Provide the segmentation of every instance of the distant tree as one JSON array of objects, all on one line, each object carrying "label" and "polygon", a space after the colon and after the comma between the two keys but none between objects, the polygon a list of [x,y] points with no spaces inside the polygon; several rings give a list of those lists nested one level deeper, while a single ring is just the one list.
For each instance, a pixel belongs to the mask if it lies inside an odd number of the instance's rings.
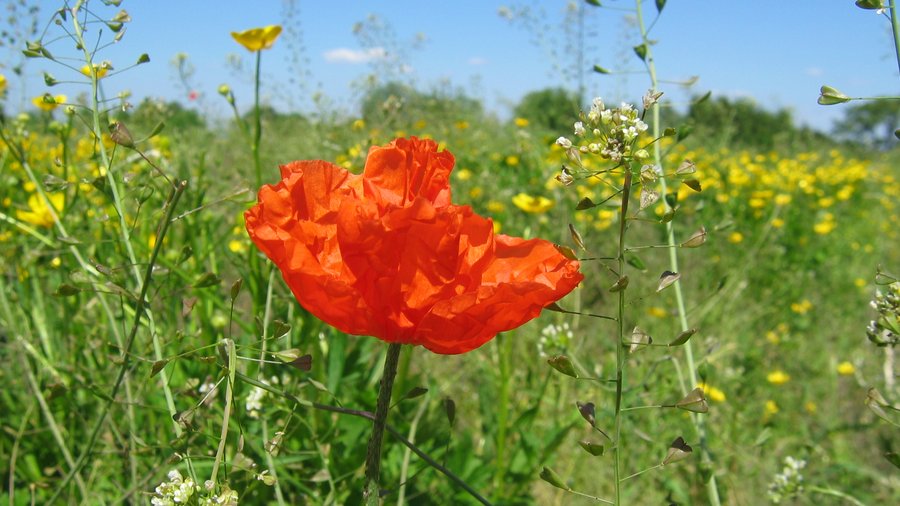
[{"label": "distant tree", "polygon": [[561,88],[549,88],[527,93],[514,109],[515,116],[527,119],[532,125],[544,128],[548,130],[562,134],[572,129],[573,119],[579,113],[581,104],[577,93]]},{"label": "distant tree", "polygon": [[752,99],[743,98],[731,99],[724,97],[717,97],[702,101],[693,102],[686,114],[686,119],[694,127],[694,138],[703,138],[705,142],[714,144],[765,149],[792,147],[797,148],[807,147],[832,142],[826,135],[811,129],[795,125],[792,113],[786,109],[771,111],[765,109]]},{"label": "distant tree", "polygon": [[388,128],[405,128],[419,120],[445,121],[449,119],[463,119],[476,120],[484,115],[482,103],[454,89],[437,89],[427,92],[422,92],[402,83],[392,82],[370,89],[363,99],[361,109],[363,119],[372,124],[384,126]]},{"label": "distant tree", "polygon": [[882,149],[889,149],[898,145],[898,140],[893,133],[900,125],[900,100],[878,100],[861,102],[848,106],[843,119],[837,121],[833,128],[834,135],[841,138],[861,142]]}]

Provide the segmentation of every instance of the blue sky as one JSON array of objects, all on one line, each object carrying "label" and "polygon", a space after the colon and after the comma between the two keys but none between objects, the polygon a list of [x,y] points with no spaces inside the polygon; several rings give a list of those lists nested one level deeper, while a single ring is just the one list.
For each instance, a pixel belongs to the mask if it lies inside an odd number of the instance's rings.
[{"label": "blue sky", "polygon": [[[136,102],[145,95],[187,101],[187,90],[179,83],[171,61],[179,53],[186,53],[194,70],[190,85],[202,98],[191,105],[213,114],[226,114],[227,108],[215,91],[222,82],[232,86],[241,105],[250,103],[252,56],[230,38],[231,31],[272,24],[284,24],[286,31],[273,48],[263,53],[264,99],[279,108],[310,109],[314,92],[326,95],[334,106],[353,112],[362,79],[371,73],[382,56],[400,54],[406,78],[423,88],[453,85],[482,100],[501,116],[509,116],[512,105],[526,92],[557,84],[577,87],[577,80],[565,76],[556,66],[569,66],[577,53],[566,49],[567,33],[577,33],[577,24],[563,25],[568,0],[462,0],[433,2],[422,0],[317,1],[125,0],[122,5],[133,17],[123,41],[98,55],[122,69],[146,51],[152,62],[103,80],[107,95],[130,89]],[[841,113],[841,106],[822,107],[815,103],[820,85],[829,84],[852,96],[898,94],[898,73],[887,19],[857,8],[852,0],[758,0],[738,2],[670,0],[651,34],[660,79],[675,81],[700,77],[690,91],[675,83],[661,86],[672,101],[683,104],[692,93],[751,97],[769,108],[788,107],[801,122],[826,130]],[[631,51],[637,33],[627,17],[633,15],[633,1],[602,1],[611,8],[595,9],[587,6],[585,65],[599,64],[612,70],[639,71],[643,67]],[[608,102],[639,101],[649,82],[641,73],[602,76],[588,72],[585,83],[590,96],[601,96]],[[59,80],[79,78],[70,70],[30,59],[24,81],[11,77],[8,65],[0,70],[11,80],[7,110],[17,110],[31,97],[47,91],[40,72],[47,69]],[[531,30],[498,14],[501,7],[528,8],[539,26]],[[353,26],[375,14],[384,29],[364,43],[353,32]],[[42,26],[60,1],[40,0]],[[48,91],[76,96],[79,87],[60,85]],[[55,54],[64,54],[71,47],[65,41],[49,46]],[[644,14],[652,21],[656,11],[653,1],[644,1]],[[240,56],[244,71],[234,69],[234,55]],[[294,16],[286,19],[287,5],[294,4]],[[18,58],[10,53],[2,59],[11,62]]]}]

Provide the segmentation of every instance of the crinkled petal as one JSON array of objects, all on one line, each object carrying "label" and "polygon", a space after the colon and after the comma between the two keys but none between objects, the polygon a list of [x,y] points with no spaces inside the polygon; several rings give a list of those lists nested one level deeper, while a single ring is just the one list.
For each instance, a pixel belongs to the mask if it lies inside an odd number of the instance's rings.
[{"label": "crinkled petal", "polygon": [[515,328],[538,316],[544,307],[571,292],[584,277],[578,270],[579,263],[565,257],[549,242],[537,239],[527,240],[498,234],[495,238],[495,257],[483,275],[481,288],[474,292],[469,292],[437,303],[419,325],[418,332],[419,341],[431,351],[444,354],[464,353],[483,345],[498,333]]},{"label": "crinkled petal", "polygon": [[366,196],[374,199],[382,209],[386,206],[406,206],[418,196],[430,201],[436,208],[450,205],[451,193],[448,179],[454,163],[454,156],[447,151],[437,151],[437,144],[429,139],[418,139],[414,137],[409,139],[398,139],[384,147],[372,147],[367,158],[364,172]]}]

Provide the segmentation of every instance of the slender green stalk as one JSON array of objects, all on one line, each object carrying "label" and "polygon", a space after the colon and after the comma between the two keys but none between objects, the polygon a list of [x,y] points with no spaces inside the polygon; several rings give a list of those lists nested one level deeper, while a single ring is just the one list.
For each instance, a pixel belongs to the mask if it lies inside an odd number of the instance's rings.
[{"label": "slender green stalk", "polygon": [[[614,505],[622,504],[621,490],[622,452],[622,421],[624,417],[622,409],[624,370],[626,351],[624,343],[625,339],[625,289],[618,291],[616,358],[616,388],[614,426],[614,491]],[[618,273],[620,277],[624,276],[626,267],[625,256],[625,234],[627,226],[627,215],[632,179],[632,171],[629,165],[625,171],[621,205],[620,206],[620,223],[617,253]]]},{"label": "slender green stalk", "polygon": [[[486,506],[491,506],[490,502],[471,487],[465,481],[407,439],[395,428],[389,424],[385,423],[383,428],[396,439],[429,465],[465,491],[480,503]],[[322,404],[309,401],[280,390],[271,385],[263,383],[241,373],[237,373],[236,378],[262,389],[274,395],[279,396],[301,406],[323,411],[359,417],[374,421],[375,415],[368,411],[352,409]]]},{"label": "slender green stalk", "polygon": [[[636,0],[636,14],[642,39],[646,49],[646,62],[651,84],[651,92],[655,94],[658,90],[658,82],[652,50],[652,46],[644,20],[641,0]],[[692,412],[691,418],[696,428],[700,440],[701,458],[704,464],[708,465],[711,460],[707,446],[705,424],[703,418]],[[683,345],[690,383],[686,386],[682,384],[682,393],[684,394],[698,384],[691,341]],[[685,331],[690,328],[687,321],[687,313],[680,280],[673,283],[681,331]],[[669,251],[670,271],[679,273],[678,260],[673,224],[670,220],[666,225],[667,242],[670,247]],[[720,506],[720,500],[715,475],[711,472],[707,485],[707,492],[710,503],[714,506]],[[653,139],[660,138],[660,123],[659,106],[654,106],[652,110],[653,120],[652,119]],[[657,142],[653,144],[653,159],[662,168],[662,156],[660,144]],[[662,196],[667,193],[667,182],[664,176],[659,178]],[[665,201],[667,208],[669,204]]]},{"label": "slender green stalk", "polygon": [[[397,496],[397,506],[404,506],[406,502],[405,496],[410,462],[411,458],[411,450],[407,448],[403,456],[403,460],[401,465],[400,484],[399,490]],[[410,442],[414,443],[416,437],[418,426],[427,409],[429,402],[429,397],[424,397],[421,402],[411,423],[407,437]]]},{"label": "slender green stalk", "polygon": [[865,503],[848,494],[832,489],[815,486],[811,486],[807,489],[812,492],[824,495],[828,495],[840,498],[856,506],[865,506]]},{"label": "slender green stalk", "polygon": [[398,343],[389,343],[384,365],[384,369],[377,401],[372,435],[367,448],[366,469],[366,484],[364,494],[367,506],[375,506],[379,505],[380,490],[379,483],[381,463],[381,450],[393,385],[396,374],[402,345]]},{"label": "slender green stalk", "polygon": [[129,369],[131,354],[131,349],[135,339],[145,307],[146,299],[157,258],[162,248],[163,240],[169,228],[177,203],[187,186],[187,181],[182,181],[174,188],[168,198],[166,211],[160,222],[158,237],[146,269],[139,297],[136,304],[134,320],[130,333],[122,351],[119,373],[105,405],[102,409],[100,415],[91,431],[87,442],[73,469],[66,475],[47,503],[52,504],[57,500],[72,478],[86,463],[92,452],[102,428]]},{"label": "slender green stalk", "polygon": [[9,506],[13,506],[16,504],[15,497],[15,480],[16,464],[18,456],[18,451],[20,444],[34,408],[34,403],[30,403],[22,419],[20,426],[16,432],[13,444],[10,452],[9,465],[9,477],[8,481],[9,499]]},{"label": "slender green stalk", "polygon": [[[272,309],[271,305],[273,294],[274,279],[275,269],[270,269],[263,322],[263,331],[261,343],[260,359],[257,377],[260,381],[263,376],[263,369],[265,365],[265,357],[267,352],[268,332],[269,323],[272,316]],[[271,476],[275,478],[274,488],[277,502],[280,506],[284,506],[285,502],[282,490],[278,480],[278,476],[274,460],[270,452],[264,452],[268,470]],[[269,441],[269,430],[267,417],[263,416],[262,423],[262,436],[264,441]]]},{"label": "slender green stalk", "polygon": [[497,343],[499,378],[499,396],[497,410],[496,453],[496,461],[498,465],[495,471],[494,479],[495,497],[500,498],[504,497],[505,472],[508,465],[506,451],[508,418],[509,414],[510,365],[511,347],[513,340],[501,335],[495,338]]},{"label": "slender green stalk", "polygon": [[889,7],[894,43],[894,47],[898,65],[898,69],[900,69],[900,19],[898,19],[898,15],[896,7],[896,0],[890,0]]},{"label": "slender green stalk", "polygon": [[252,146],[253,155],[257,189],[262,186],[262,170],[260,156],[260,145],[262,132],[260,104],[261,64],[261,57],[262,51],[256,51],[255,85],[254,92],[254,134]]},{"label": "slender green stalk", "polygon": [[227,376],[225,402],[221,433],[210,479],[213,484],[217,483],[217,477],[219,468],[224,458],[224,452],[227,440],[228,429],[233,401],[233,389],[236,370],[236,353],[234,341],[230,339],[224,339],[220,345],[223,347],[227,356]]}]

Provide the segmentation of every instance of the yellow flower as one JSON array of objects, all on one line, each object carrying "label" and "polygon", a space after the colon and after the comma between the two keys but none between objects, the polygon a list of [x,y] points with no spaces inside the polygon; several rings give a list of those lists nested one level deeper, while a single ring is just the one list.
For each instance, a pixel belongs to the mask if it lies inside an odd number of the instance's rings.
[{"label": "yellow flower", "polygon": [[767,416],[773,415],[779,412],[779,408],[776,402],[772,400],[767,400],[765,406],[765,412]]},{"label": "yellow flower", "polygon": [[493,226],[493,230],[495,234],[498,233],[500,233],[502,226],[501,228],[501,223],[497,221],[492,221]]},{"label": "yellow flower", "polygon": [[781,206],[786,205],[791,202],[792,199],[790,195],[786,194],[778,194],[775,198],[775,204]]},{"label": "yellow flower", "polygon": [[836,223],[831,220],[827,220],[814,224],[813,228],[815,233],[821,235],[826,235],[832,232],[836,227]]},{"label": "yellow flower", "polygon": [[786,373],[780,370],[775,370],[767,375],[767,381],[775,385],[781,385],[786,383],[790,380],[790,376]]},{"label": "yellow flower", "polygon": [[517,166],[519,163],[519,157],[515,155],[510,155],[505,158],[505,163],[510,166]]},{"label": "yellow flower", "polygon": [[665,309],[657,306],[652,307],[648,308],[647,313],[651,316],[658,318],[666,318],[669,314]]},{"label": "yellow flower", "polygon": [[6,89],[8,84],[6,76],[2,74],[0,74],[0,96],[4,93]]},{"label": "yellow flower", "polygon": [[741,243],[745,237],[739,232],[736,231],[731,233],[728,237],[728,241],[735,244]]},{"label": "yellow flower", "polygon": [[721,390],[715,387],[710,386],[707,384],[702,382],[697,385],[697,387],[702,389],[707,397],[711,400],[717,402],[723,402],[727,399],[725,393]]},{"label": "yellow flower", "polygon": [[43,95],[32,98],[32,103],[38,108],[44,111],[51,111],[60,105],[65,103],[67,99],[66,95],[59,95],[53,96],[48,93]]},{"label": "yellow flower", "polygon": [[[46,205],[44,201],[39,194],[35,193],[30,195],[27,202],[29,210],[17,210],[16,214],[18,219],[31,225],[49,228],[54,224],[54,219],[50,209]],[[47,194],[47,197],[57,213],[63,209],[65,197],[62,193]]]},{"label": "yellow flower", "polygon": [[533,197],[525,193],[520,193],[512,198],[512,201],[515,206],[524,211],[530,213],[543,213],[554,207],[554,202],[547,198],[542,196]]},{"label": "yellow flower", "polygon": [[766,340],[772,344],[776,345],[780,343],[781,339],[779,335],[776,332],[772,331],[768,331],[766,334]]},{"label": "yellow flower", "polygon": [[808,312],[812,307],[812,303],[808,299],[804,299],[803,301],[797,302],[791,304],[791,310],[798,314],[804,314]]},{"label": "yellow flower", "polygon": [[505,205],[501,202],[490,200],[486,205],[488,211],[495,214],[503,213],[505,210]]},{"label": "yellow flower", "polygon": [[85,64],[80,70],[82,74],[88,77],[91,77],[91,72],[92,68],[95,74],[97,79],[101,79],[107,75],[108,71],[108,66],[104,65],[92,64],[92,66]]},{"label": "yellow flower", "polygon": [[464,120],[460,121],[455,122],[455,127],[460,130],[464,130],[469,128],[469,126],[470,126],[468,122]]},{"label": "yellow flower", "polygon": [[817,405],[812,401],[807,401],[804,405],[804,409],[810,414],[814,414],[817,410]]},{"label": "yellow flower", "polygon": [[469,192],[470,197],[475,199],[480,198],[483,194],[483,189],[477,186],[472,188]]},{"label": "yellow flower", "polygon": [[530,123],[528,119],[517,117],[514,121],[515,126],[522,128],[527,127]]},{"label": "yellow flower", "polygon": [[282,29],[280,25],[270,25],[265,27],[249,29],[241,32],[231,32],[232,37],[249,51],[254,52],[270,48],[281,33]]},{"label": "yellow flower", "polygon": [[366,125],[365,121],[362,119],[358,119],[353,122],[351,126],[352,130],[357,131],[364,129]]},{"label": "yellow flower", "polygon": [[850,361],[844,361],[837,365],[837,370],[838,374],[846,376],[853,375],[855,372],[855,367]]},{"label": "yellow flower", "polygon": [[854,281],[855,286],[859,287],[857,288],[862,288],[866,287],[867,283],[866,279],[860,278],[856,278]]},{"label": "yellow flower", "polygon": [[454,173],[457,179],[461,181],[466,181],[470,180],[472,176],[472,172],[469,170],[464,168],[459,170],[458,170]]},{"label": "yellow flower", "polygon": [[784,225],[784,220],[780,218],[774,218],[771,223],[774,228],[782,228]]},{"label": "yellow flower", "polygon": [[247,246],[245,242],[237,240],[231,240],[228,245],[229,250],[234,253],[243,253],[247,251]]},{"label": "yellow flower", "polygon": [[61,266],[62,262],[60,258],[61,257],[56,256],[51,259],[50,263],[51,267],[55,268],[59,268]]}]

